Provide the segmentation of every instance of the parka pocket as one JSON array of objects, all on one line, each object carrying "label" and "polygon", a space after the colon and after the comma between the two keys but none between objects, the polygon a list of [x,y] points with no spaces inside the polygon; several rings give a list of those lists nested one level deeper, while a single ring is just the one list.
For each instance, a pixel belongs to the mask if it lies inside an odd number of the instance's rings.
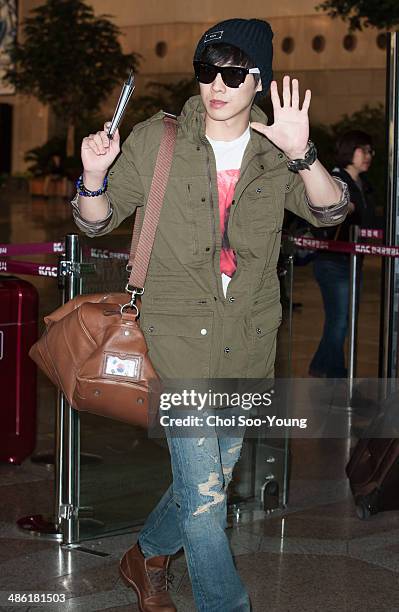
[{"label": "parka pocket", "polygon": [[266,306],[261,310],[251,316],[250,326],[249,330],[250,334],[249,361],[248,376],[255,378],[270,378],[274,377],[274,366],[276,354],[276,346],[277,334],[282,318],[282,310],[280,302],[277,302],[271,306]]},{"label": "parka pocket", "polygon": [[145,336],[149,350],[149,356],[158,374],[164,379],[201,378],[209,376],[210,368],[213,327],[213,312],[193,314],[181,314],[151,311],[147,311],[141,317],[141,328]]},{"label": "parka pocket", "polygon": [[271,197],[266,198],[262,197],[256,198],[248,198],[246,202],[246,213],[248,221],[248,247],[250,251],[255,257],[264,259],[267,266],[274,266],[277,261],[280,246],[281,234],[281,227],[279,215],[275,207]]},{"label": "parka pocket", "polygon": [[195,265],[210,259],[212,243],[212,237],[208,199],[202,194],[207,194],[206,188],[201,191],[196,183],[194,184],[195,179],[173,177],[169,179],[167,191],[161,213],[160,221],[154,246],[154,256],[163,261],[176,260],[184,265],[190,264]]},{"label": "parka pocket", "polygon": [[270,232],[275,232],[277,228],[277,216],[276,211],[273,205],[272,197],[270,194],[266,197],[259,193],[258,197],[248,197],[247,203],[247,207],[251,228],[254,234],[260,234],[264,235]]},{"label": "parka pocket", "polygon": [[247,201],[247,209],[253,234],[258,235],[264,235],[268,233],[275,233],[281,230],[283,215],[283,209],[280,205],[272,184],[263,179],[254,182],[245,190],[245,197]]}]

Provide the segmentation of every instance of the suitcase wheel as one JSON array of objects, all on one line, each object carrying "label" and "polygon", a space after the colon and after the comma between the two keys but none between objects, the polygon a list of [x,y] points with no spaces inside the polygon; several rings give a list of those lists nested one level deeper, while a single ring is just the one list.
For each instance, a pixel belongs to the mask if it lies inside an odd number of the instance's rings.
[{"label": "suitcase wheel", "polygon": [[372,514],[377,514],[378,510],[376,503],[375,495],[371,494],[366,496],[358,496],[355,498],[356,508],[356,513],[359,519],[364,520],[368,520]]},{"label": "suitcase wheel", "polygon": [[359,500],[356,506],[356,513],[359,519],[364,520],[366,520],[370,518],[371,514],[370,509],[366,503],[362,501],[360,503]]}]

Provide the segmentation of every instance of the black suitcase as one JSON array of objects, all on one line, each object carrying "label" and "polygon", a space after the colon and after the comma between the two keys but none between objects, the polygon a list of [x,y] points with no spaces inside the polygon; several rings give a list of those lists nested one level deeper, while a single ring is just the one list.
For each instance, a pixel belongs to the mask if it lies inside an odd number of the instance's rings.
[{"label": "black suitcase", "polygon": [[354,496],[357,514],[360,519],[366,519],[379,512],[399,509],[399,436],[388,438],[387,435],[395,435],[398,429],[397,425],[399,402],[399,392],[396,392],[382,404],[379,415],[373,421],[369,429],[367,438],[360,439],[353,451],[346,468],[346,473],[349,479],[351,490]]}]

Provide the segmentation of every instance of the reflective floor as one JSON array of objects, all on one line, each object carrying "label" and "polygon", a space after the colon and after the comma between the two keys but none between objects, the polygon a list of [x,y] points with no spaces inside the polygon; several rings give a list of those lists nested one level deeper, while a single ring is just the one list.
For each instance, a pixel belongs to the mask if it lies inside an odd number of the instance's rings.
[{"label": "reflective floor", "polygon": [[[169,478],[168,456],[163,443],[147,440],[140,432],[87,415],[82,421],[82,451],[96,456],[82,466],[82,506],[87,506],[87,519],[81,523],[84,549],[64,550],[56,544],[22,532],[16,526],[16,519],[33,514],[51,515],[53,506],[53,470],[27,459],[21,466],[0,465],[0,610],[30,610],[138,611],[134,594],[125,588],[118,576],[117,563],[123,551],[135,541],[139,522],[151,508],[166,486]],[[249,591],[255,612],[274,611],[279,612],[372,610],[399,611],[399,512],[385,512],[363,522],[357,518],[344,471],[351,445],[351,440],[296,439],[291,442],[291,471],[288,507],[266,516],[261,511],[232,513],[228,533],[238,569]],[[15,188],[0,193],[0,242],[37,242],[60,239],[67,231],[74,231],[67,204],[61,200],[31,200],[24,190]],[[321,298],[310,266],[294,269],[294,301],[303,304],[293,314],[293,376],[306,377],[308,365],[320,337],[323,321]],[[380,261],[366,258],[359,327],[358,377],[377,377]],[[49,383],[39,374],[38,431],[36,454],[53,449],[55,392]],[[179,612],[195,611],[184,555],[172,561],[173,582],[172,591]],[[67,603],[7,607],[5,594],[13,591],[66,593]],[[59,298],[55,280],[48,278],[24,277],[40,289],[40,313],[47,313],[58,305]],[[123,249],[129,241],[130,226],[128,221],[113,234],[90,244]],[[279,367],[283,373],[287,363],[287,331],[284,327],[279,342]],[[53,262],[50,256],[26,256],[29,261]],[[127,524],[131,525],[128,531],[118,532]]]}]

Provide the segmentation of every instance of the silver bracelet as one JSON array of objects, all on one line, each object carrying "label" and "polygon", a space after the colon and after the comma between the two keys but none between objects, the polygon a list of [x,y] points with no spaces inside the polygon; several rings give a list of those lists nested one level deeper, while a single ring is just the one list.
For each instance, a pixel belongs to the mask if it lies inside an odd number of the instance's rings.
[{"label": "silver bracelet", "polygon": [[312,213],[322,222],[327,224],[335,222],[337,223],[344,219],[349,205],[349,192],[347,184],[340,178],[334,176],[332,177],[340,186],[342,191],[340,200],[338,202],[328,206],[316,206],[311,203],[306,193],[305,193],[308,206]]}]

